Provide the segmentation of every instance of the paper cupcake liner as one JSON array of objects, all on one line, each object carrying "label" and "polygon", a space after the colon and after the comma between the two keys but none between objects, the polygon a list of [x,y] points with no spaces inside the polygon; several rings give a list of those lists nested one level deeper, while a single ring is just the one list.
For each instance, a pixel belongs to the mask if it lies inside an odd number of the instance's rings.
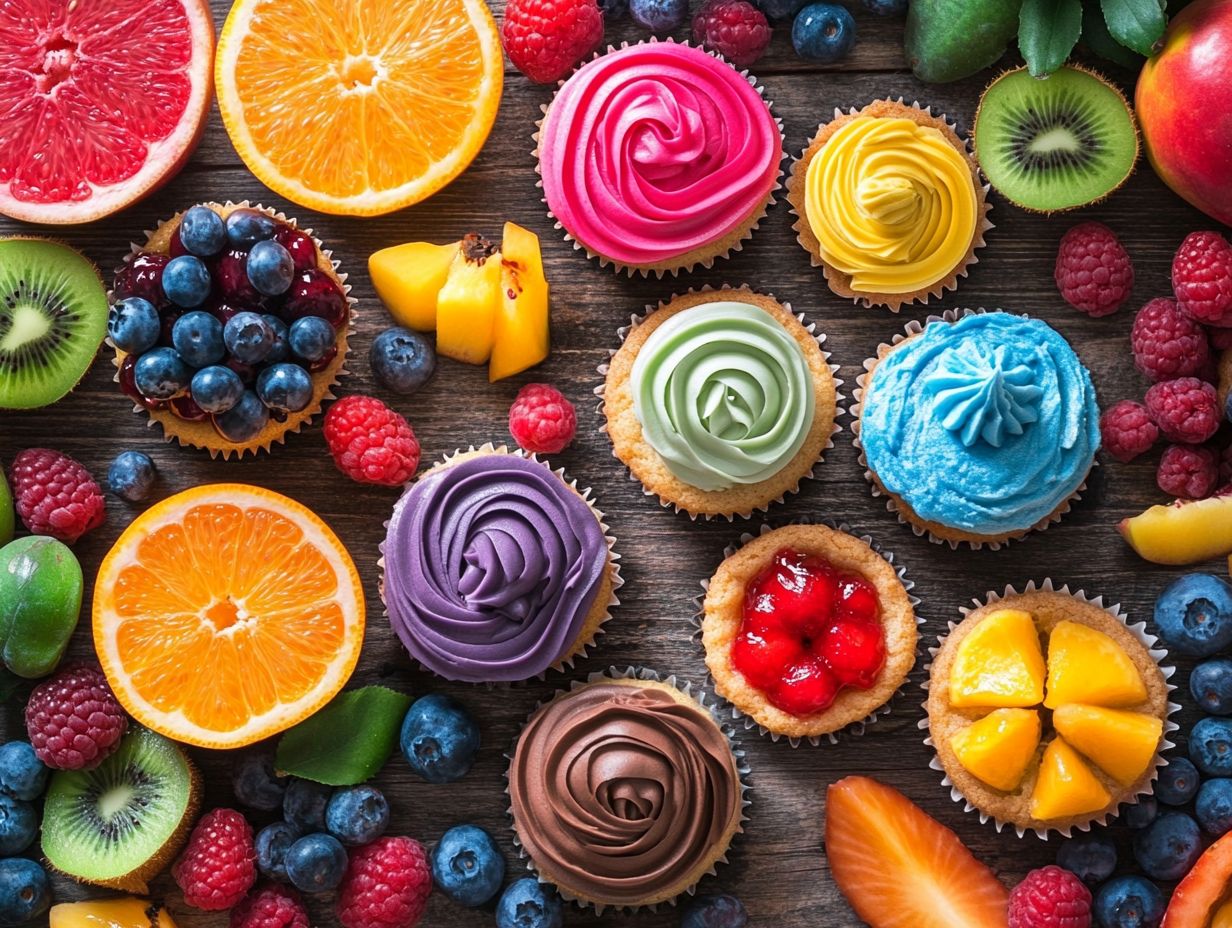
[{"label": "paper cupcake liner", "polygon": [[[816,479],[815,468],[824,462],[826,453],[835,447],[834,437],[843,430],[839,420],[847,414],[846,396],[840,389],[846,382],[837,376],[841,366],[830,362],[832,353],[826,350],[827,335],[816,331],[817,323],[807,321],[804,313],[796,313],[789,302],[777,300],[773,293],[754,291],[778,302],[787,312],[795,317],[816,342],[829,369],[835,386],[835,410],[833,426],[819,457],[799,479],[795,486],[761,506],[730,513],[702,514],[693,512],[641,485],[644,496],[656,498],[661,506],[686,515],[693,521],[702,518],[707,521],[718,518],[734,521],[738,517],[747,519],[752,517],[753,512],[767,512],[770,506],[783,503],[788,495],[794,495],[800,491],[800,484],[807,479]],[[655,305],[647,305],[644,313],[631,315],[629,325],[618,327],[616,331],[618,340],[622,345],[629,334],[648,317],[680,297],[702,293],[731,291],[738,292],[742,289],[725,284],[719,287],[705,285],[674,294]],[[610,348],[607,359],[596,369],[602,379],[592,392],[598,397],[596,410],[602,420],[600,431],[606,434],[609,428],[605,405],[606,380],[612,360],[619,348]],[[641,484],[639,478],[619,459],[609,437],[612,454],[620,463],[631,481]]]},{"label": "paper cupcake liner", "polygon": [[[745,69],[737,69],[718,54],[687,41],[676,42],[674,38],[650,36],[647,40],[636,42],[621,42],[619,46],[608,44],[605,50],[595,52],[588,61],[597,59],[606,54],[636,45],[657,43],[661,41],[694,47],[732,67],[754,88],[766,103],[779,130],[781,153],[778,171],[764,203],[747,216],[726,237],[683,254],[679,257],[716,248],[713,253],[670,267],[661,267],[676,258],[666,260],[655,265],[628,265],[594,251],[571,234],[550,210],[545,195],[541,197],[547,216],[562,235],[564,241],[572,245],[575,251],[585,251],[587,257],[598,261],[600,267],[612,266],[614,272],[647,277],[654,276],[661,280],[668,272],[674,277],[681,273],[691,272],[698,267],[710,269],[716,260],[729,258],[732,253],[742,251],[745,242],[751,239],[775,202],[778,192],[784,188],[782,162],[787,157],[786,142],[782,119],[773,115],[773,103],[765,98],[765,88]],[[539,141],[543,123],[551,104],[540,106],[542,116],[535,123],[536,128],[532,136],[537,188],[543,189],[539,159]],[[716,247],[726,239],[736,235],[735,240],[723,250]],[[557,91],[568,80],[568,76],[557,83]]]},{"label": "paper cupcake liner", "polygon": [[1168,658],[1168,651],[1159,645],[1159,638],[1149,632],[1144,621],[1129,624],[1120,604],[1105,605],[1103,596],[1090,596],[1083,590],[1071,591],[1068,585],[1055,586],[1050,577],[1040,582],[1029,581],[1021,591],[1008,583],[1002,592],[990,590],[982,598],[972,599],[973,606],[959,606],[961,617],[958,622],[950,619],[945,636],[939,637],[937,646],[928,647],[930,659],[920,686],[925,691],[924,714],[916,726],[926,734],[922,742],[933,751],[929,766],[942,774],[941,783],[950,790],[951,800],[963,805],[964,811],[977,813],[982,825],[992,820],[997,833],[1010,826],[1021,839],[1029,830],[1046,842],[1054,832],[1062,838],[1069,838],[1074,830],[1088,831],[1095,826],[1103,826],[1118,815],[1120,806],[1151,794],[1160,769],[1169,764],[1169,759],[1163,755],[1176,746],[1167,736],[1180,728],[1170,717],[1182,708],[1170,699],[1167,703],[1162,737],[1153,762],[1150,776],[1144,787],[1109,811],[1083,824],[1062,828],[1052,826],[1030,829],[1000,819],[978,808],[968,800],[952,781],[938,758],[929,730],[927,702],[932,665],[944,639],[974,610],[1012,596],[1036,592],[1056,592],[1101,609],[1120,621],[1148,651],[1159,667],[1169,694],[1177,688],[1170,682],[1176,671],[1174,666],[1162,663]]},{"label": "paper cupcake liner", "polygon": [[[526,869],[541,883],[554,886],[561,897],[583,909],[589,909],[599,916],[608,911],[621,913],[654,912],[665,906],[676,907],[681,896],[694,896],[700,879],[716,875],[718,865],[729,863],[729,857],[748,820],[747,808],[752,804],[749,766],[744,751],[737,742],[735,729],[724,722],[704,690],[675,675],[664,676],[657,671],[641,666],[610,667],[606,671],[591,672],[584,680],[570,680],[568,687],[556,690],[552,695],[536,704],[520,727],[506,755],[505,792],[507,803],[506,811],[516,853]],[[734,758],[740,786],[740,817],[727,847],[697,880],[672,899],[652,904],[635,906],[606,904],[577,897],[542,878],[535,863],[523,846],[517,833],[513,813],[508,771],[526,724],[539,709],[556,699],[589,684],[608,679],[643,680],[667,685],[683,693],[709,714],[727,740]]]},{"label": "paper cupcake liner", "polygon": [[[578,488],[577,478],[568,478],[563,468],[552,468],[535,454],[518,449],[512,451],[503,443],[486,442],[478,447],[471,445],[464,449],[460,448],[442,458],[435,466],[446,466],[465,454],[481,453],[496,454],[510,454],[536,462],[550,471],[584,501],[598,522],[607,547],[611,590],[603,615],[593,633],[584,640],[575,639],[571,646],[571,652],[543,672],[520,681],[495,681],[479,684],[491,689],[521,686],[531,681],[545,681],[549,672],[568,672],[573,670],[576,662],[589,656],[590,651],[597,646],[599,637],[606,633],[605,625],[612,618],[612,610],[621,604],[617,592],[624,584],[620,562],[621,555],[615,550],[617,541],[605,519],[605,514],[596,505],[591,488]],[[379,545],[378,570],[378,588],[382,604],[382,614],[389,622],[389,612],[385,602],[384,588],[385,544],[383,539]],[[444,678],[408,654],[408,658],[417,666],[436,677]],[[391,520],[387,518],[383,524],[386,534]]]},{"label": "paper cupcake liner", "polygon": [[[980,206],[980,216],[971,245],[959,265],[944,278],[921,291],[898,295],[877,294],[878,299],[854,292],[840,292],[836,279],[837,273],[820,258],[804,238],[808,220],[794,205],[790,204],[790,213],[796,217],[792,227],[797,233],[797,241],[808,254],[813,267],[821,267],[828,285],[834,293],[866,308],[883,307],[897,314],[904,305],[926,305],[929,301],[957,288],[959,278],[968,276],[969,268],[979,261],[976,251],[986,246],[985,234],[996,226],[987,218],[992,208],[989,198],[991,187],[985,182],[981,187],[983,194]],[[959,134],[957,124],[943,114],[933,114],[931,106],[921,106],[917,100],[907,105],[903,96],[885,102],[896,103],[943,122],[961,142],[969,165],[976,164],[970,139]],[[793,159],[787,174],[786,185],[790,199],[798,185],[804,182],[803,171],[798,168],[816,136],[828,123],[822,123],[812,134],[807,145]],[[865,107],[850,107],[846,113],[840,108],[835,108],[833,119],[859,115]]]},{"label": "paper cupcake liner", "polygon": [[[863,718],[830,733],[802,738],[785,735],[766,728],[717,693],[716,684],[707,666],[707,684],[715,693],[715,700],[721,703],[733,721],[743,725],[746,730],[756,729],[760,735],[769,737],[773,742],[786,741],[794,749],[806,742],[815,747],[825,741],[831,745],[838,744],[841,734],[853,738],[864,736],[868,726],[892,713],[892,703],[902,694],[909,681],[905,678],[902,685],[880,706]],[[917,629],[922,628],[926,620],[916,611],[921,600],[911,592],[916,584],[907,577],[906,567],[896,561],[896,554],[885,549],[870,536],[857,534],[851,526],[844,522],[828,519],[812,519],[801,517],[789,521],[784,525],[822,525],[849,535],[863,542],[892,566],[907,595],[915,615]],[[708,592],[711,577],[698,581],[702,591],[693,598],[694,612],[690,617],[690,623],[693,628],[690,638],[704,659],[705,649],[702,640],[705,598]],[[743,532],[737,542],[726,547],[723,552],[723,560],[732,556],[751,541],[780,527],[763,523],[756,533]],[[922,638],[917,638],[914,660],[918,660]]]},{"label": "paper cupcake liner", "polygon": [[[1014,531],[1008,537],[985,541],[945,539],[935,534],[926,527],[913,521],[903,512],[895,498],[883,490],[869,465],[861,437],[863,402],[868,378],[872,371],[889,350],[909,338],[920,334],[928,324],[941,321],[951,323],[968,315],[989,312],[982,308],[949,309],[938,315],[929,315],[923,322],[914,320],[906,324],[902,333],[894,335],[890,342],[879,344],[874,356],[863,361],[863,372],[857,376],[854,394],[854,404],[851,409],[853,444],[858,453],[858,459],[874,498],[884,498],[886,509],[897,517],[899,522],[909,527],[917,537],[926,536],[933,544],[946,544],[954,551],[962,544],[975,551],[984,548],[995,551],[1014,541],[1019,541],[1034,532],[1040,532],[1059,522],[1082,497],[1089,481],[1089,474],[1063,503],[1044,519],[1025,529]],[[1021,318],[1030,318],[1026,313],[1020,313]],[[1098,465],[1098,461],[1093,459],[1092,468]]]},{"label": "paper cupcake liner", "polygon": [[[278,427],[268,438],[260,435],[251,442],[215,447],[196,441],[178,431],[181,426],[203,424],[212,429],[207,420],[192,422],[179,419],[169,409],[152,410],[134,401],[133,412],[147,415],[147,427],[152,428],[157,424],[162,428],[164,440],[169,443],[174,440],[182,447],[208,450],[211,458],[240,459],[247,455],[270,451],[272,445],[285,443],[287,435],[297,433],[317,416],[326,403],[336,398],[333,391],[342,379],[350,373],[345,364],[351,350],[350,339],[355,335],[356,299],[352,297],[347,273],[340,270],[340,263],[311,229],[300,227],[297,220],[276,209],[246,200],[238,202],[228,200],[221,204],[225,208],[249,208],[258,210],[305,233],[311,237],[319,252],[331,266],[348,303],[348,318],[345,344],[340,352],[341,356],[322,396],[306,409],[289,417],[285,428]],[[105,342],[114,352],[111,362],[116,371],[111,381],[119,385],[119,372],[123,362],[123,354],[108,335]],[[130,242],[130,249],[113,276],[134,260],[144,250],[144,244]],[[114,289],[109,287],[107,291],[108,304],[114,303]],[[143,230],[147,244],[157,229]],[[180,219],[184,211],[178,211],[167,222]],[[265,430],[282,425],[271,419]],[[216,439],[221,445],[227,441],[215,432]],[[313,374],[315,388],[318,374]]]}]

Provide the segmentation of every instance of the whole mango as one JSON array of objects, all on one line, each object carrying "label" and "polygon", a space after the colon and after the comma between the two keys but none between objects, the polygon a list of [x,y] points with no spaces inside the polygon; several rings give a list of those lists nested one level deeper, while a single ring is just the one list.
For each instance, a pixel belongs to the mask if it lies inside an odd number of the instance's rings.
[{"label": "whole mango", "polygon": [[1018,32],[1020,0],[913,0],[908,10],[904,38],[904,48],[907,60],[916,77],[928,83],[943,83],[959,80],[991,66],[1003,56],[1010,41]]},{"label": "whole mango", "polygon": [[12,539],[15,525],[15,513],[12,499],[3,470],[0,468],[0,546],[6,545]]},{"label": "whole mango", "polygon": [[79,618],[83,589],[83,574],[79,563],[69,548],[57,540],[44,536],[29,536],[14,541],[0,549],[0,651],[4,664],[12,673],[25,678],[37,678],[51,673],[58,665]]}]

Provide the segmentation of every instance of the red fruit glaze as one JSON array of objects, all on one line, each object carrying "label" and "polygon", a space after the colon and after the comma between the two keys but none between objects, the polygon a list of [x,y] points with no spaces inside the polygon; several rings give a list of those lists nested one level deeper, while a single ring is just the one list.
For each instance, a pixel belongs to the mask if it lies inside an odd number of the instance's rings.
[{"label": "red fruit glaze", "polygon": [[335,345],[326,350],[322,357],[315,361],[308,364],[306,369],[311,373],[317,373],[326,369],[334,360],[338,352],[338,347]]},{"label": "red fruit glaze", "polygon": [[168,246],[169,257],[173,258],[188,254],[187,250],[182,243],[179,226],[177,225],[176,229],[172,232]]},{"label": "red fruit glaze", "polygon": [[325,318],[337,331],[345,326],[348,318],[348,309],[345,295],[329,276],[319,269],[313,268],[297,274],[287,294],[281,313],[283,319],[289,325],[301,317],[313,315]]},{"label": "red fruit glaze", "polygon": [[873,685],[885,661],[884,637],[879,622],[862,618],[840,618],[833,623],[815,646],[815,653],[829,666],[840,683],[862,689],[868,689]]},{"label": "red fruit glaze", "polygon": [[149,253],[141,253],[128,262],[116,273],[113,283],[114,296],[117,300],[130,296],[142,297],[161,309],[169,304],[161,285],[162,271],[171,259],[166,255]]},{"label": "red fruit glaze", "polygon": [[134,370],[137,359],[136,355],[130,353],[126,355],[119,370],[118,378],[121,391],[136,403],[148,409],[160,409],[166,404],[162,401],[154,400],[146,397],[136,388]]},{"label": "red fruit glaze", "polygon": [[223,252],[218,258],[213,270],[213,275],[223,301],[228,304],[249,309],[259,308],[263,305],[261,296],[252,285],[247,274],[247,252],[235,248]]},{"label": "red fruit glaze", "polygon": [[170,400],[169,405],[174,415],[182,420],[191,421],[204,421],[209,415],[188,395],[183,395]]},{"label": "red fruit glaze", "polygon": [[293,258],[295,271],[300,272],[316,267],[318,258],[316,246],[311,237],[304,232],[289,225],[281,224],[274,236],[274,240],[285,247]]}]

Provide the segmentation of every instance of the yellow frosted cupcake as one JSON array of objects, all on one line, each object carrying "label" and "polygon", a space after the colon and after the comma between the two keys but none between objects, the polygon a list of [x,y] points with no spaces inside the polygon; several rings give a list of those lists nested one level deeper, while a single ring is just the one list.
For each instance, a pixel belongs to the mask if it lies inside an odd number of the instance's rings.
[{"label": "yellow frosted cupcake", "polygon": [[975,259],[975,250],[983,246],[989,208],[974,159],[948,122],[917,106],[885,100],[842,114],[820,128],[791,170],[787,196],[798,219],[794,226],[801,244],[823,269],[832,292],[868,306],[881,305],[898,312],[902,305],[935,297],[956,286],[957,279]]}]

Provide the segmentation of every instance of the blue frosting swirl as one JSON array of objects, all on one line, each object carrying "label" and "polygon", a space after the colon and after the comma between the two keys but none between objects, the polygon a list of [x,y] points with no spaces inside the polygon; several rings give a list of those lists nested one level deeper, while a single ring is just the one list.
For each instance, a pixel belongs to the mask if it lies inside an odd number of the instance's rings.
[{"label": "blue frosting swirl", "polygon": [[955,323],[933,322],[920,335],[899,345],[878,363],[866,385],[861,420],[861,439],[869,467],[887,491],[904,500],[920,519],[984,536],[1024,530],[1045,519],[1083,484],[1100,443],[1098,404],[1090,375],[1064,338],[1042,321],[999,312],[966,315]]}]

